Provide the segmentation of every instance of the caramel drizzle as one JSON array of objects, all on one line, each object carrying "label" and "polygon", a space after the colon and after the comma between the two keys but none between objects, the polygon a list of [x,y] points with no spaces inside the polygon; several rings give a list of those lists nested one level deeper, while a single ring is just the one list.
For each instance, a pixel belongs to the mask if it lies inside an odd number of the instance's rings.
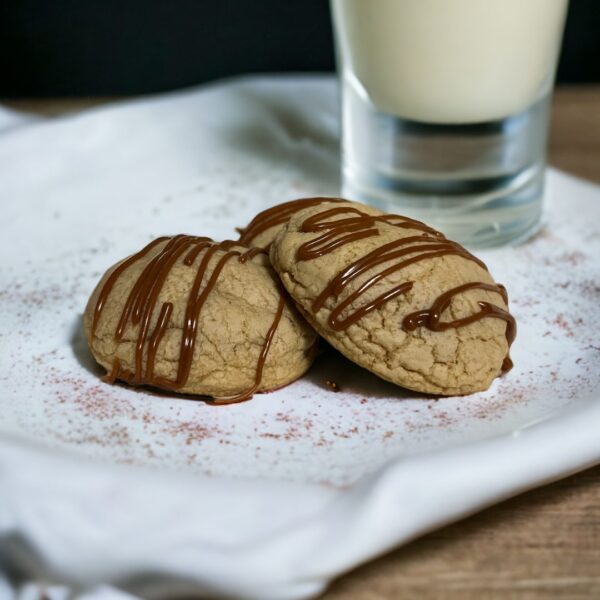
[{"label": "caramel drizzle", "polygon": [[[167,242],[161,250],[147,263],[131,289],[120,316],[115,332],[115,341],[122,341],[127,325],[138,326],[134,357],[134,371],[123,369],[118,359],[114,360],[112,369],[105,377],[105,381],[112,383],[118,378],[134,385],[148,385],[176,391],[184,387],[188,380],[193,360],[198,322],[201,311],[227,263],[235,257],[241,263],[246,263],[265,251],[259,248],[251,248],[247,250],[233,249],[240,244],[232,241],[217,243],[208,238],[179,235],[171,238],[163,237],[153,241],[140,251],[119,265],[107,279],[100,291],[93,314],[92,335],[96,330],[105,304],[118,279],[127,269],[150,252],[160,243]],[[162,304],[154,327],[151,331],[151,318],[164,283],[177,261],[191,268],[202,253],[186,305],[176,378],[172,380],[154,374],[155,358],[160,343],[168,327],[173,311],[173,304],[167,301]],[[225,404],[247,400],[256,392],[260,385],[264,366],[277,328],[281,320],[285,304],[284,296],[281,292],[274,319],[267,333],[257,363],[254,383],[248,390],[229,398],[214,399],[214,404]],[[217,260],[208,276],[209,266],[214,262],[213,258]],[[225,251],[217,259],[215,254]]]},{"label": "caramel drizzle", "polygon": [[[441,233],[418,221],[395,215],[371,216],[353,207],[343,206],[326,209],[307,218],[300,227],[303,232],[321,234],[299,246],[296,256],[298,261],[308,261],[330,253],[347,244],[379,235],[377,223],[386,223],[397,227],[421,231],[421,235],[413,235],[381,245],[344,268],[334,277],[312,303],[311,309],[314,315],[322,308],[328,299],[333,297],[336,303],[329,314],[327,324],[334,331],[344,330],[397,296],[407,293],[415,283],[408,281],[398,284],[370,301],[357,307],[354,303],[370,289],[390,275],[418,262],[448,255],[456,255],[473,262],[487,270],[486,265],[457,243],[446,239]],[[516,324],[514,318],[505,310],[487,302],[478,302],[481,311],[467,317],[450,321],[440,321],[442,314],[455,296],[471,289],[480,289],[498,293],[508,305],[508,300],[505,288],[499,285],[473,281],[449,290],[438,297],[431,308],[411,314],[404,318],[402,326],[405,331],[413,331],[418,327],[425,327],[433,331],[442,331],[459,328],[488,317],[501,319],[506,322],[506,337],[509,348],[516,336]],[[397,261],[371,275],[343,300],[337,300],[349,284],[375,267],[391,261]],[[508,354],[502,365],[502,373],[511,369],[512,363]]]}]

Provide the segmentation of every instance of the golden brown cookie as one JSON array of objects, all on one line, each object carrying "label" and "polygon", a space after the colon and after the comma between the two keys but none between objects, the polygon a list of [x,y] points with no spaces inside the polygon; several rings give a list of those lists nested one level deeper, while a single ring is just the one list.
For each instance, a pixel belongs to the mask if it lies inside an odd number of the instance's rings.
[{"label": "golden brown cookie", "polygon": [[496,284],[483,263],[458,244],[422,223],[394,215],[374,215],[370,209],[359,208],[356,203],[315,204],[294,213],[277,235],[270,248],[271,261],[288,291],[309,321],[324,338],[351,360],[387,380],[404,387],[422,392],[447,395],[464,394],[487,389],[494,378],[510,368],[508,353],[515,331],[514,319],[508,312],[505,288]]},{"label": "golden brown cookie", "polygon": [[[282,203],[258,213],[245,228],[237,229],[240,233],[239,242],[248,246],[253,246],[263,248],[268,248],[279,232],[287,223],[291,217],[299,211],[315,206],[324,206],[330,203],[348,202],[342,199],[330,197],[311,197],[298,199]],[[383,213],[374,208],[356,203],[356,206],[369,213],[379,215]]]},{"label": "golden brown cookie", "polygon": [[155,240],[140,251],[109,269],[93,292],[84,314],[84,330],[94,358],[108,371],[107,381],[121,380],[134,385],[147,385],[178,392],[211,396],[217,401],[227,402],[247,399],[255,392],[276,389],[292,382],[305,372],[313,360],[316,336],[298,313],[282,288],[264,252],[256,248],[250,249],[234,242],[217,243],[207,238],[180,235]]}]

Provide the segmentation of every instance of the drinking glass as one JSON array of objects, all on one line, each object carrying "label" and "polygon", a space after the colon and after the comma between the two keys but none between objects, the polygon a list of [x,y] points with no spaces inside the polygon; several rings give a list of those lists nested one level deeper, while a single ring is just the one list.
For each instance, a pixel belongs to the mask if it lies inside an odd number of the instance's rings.
[{"label": "drinking glass", "polygon": [[424,221],[451,237],[470,246],[489,246],[522,240],[534,233],[540,222],[544,184],[549,108],[568,0],[331,0],[341,92],[342,152],[342,195]]}]

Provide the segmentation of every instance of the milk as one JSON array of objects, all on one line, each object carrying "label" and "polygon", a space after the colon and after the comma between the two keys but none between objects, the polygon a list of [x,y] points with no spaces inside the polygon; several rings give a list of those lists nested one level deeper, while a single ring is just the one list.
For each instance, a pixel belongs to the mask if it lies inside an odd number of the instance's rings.
[{"label": "milk", "polygon": [[554,75],[554,67],[560,44],[568,0],[332,0],[339,56],[344,77],[379,109],[389,114],[426,123],[463,124],[493,121],[521,112],[550,90]]}]

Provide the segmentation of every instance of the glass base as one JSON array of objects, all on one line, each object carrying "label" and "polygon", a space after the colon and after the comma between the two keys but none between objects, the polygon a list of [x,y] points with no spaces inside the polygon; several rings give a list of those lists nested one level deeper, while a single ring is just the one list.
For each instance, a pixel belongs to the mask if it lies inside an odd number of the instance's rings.
[{"label": "glass base", "polygon": [[399,213],[422,221],[443,232],[447,237],[467,246],[480,248],[519,243],[525,240],[538,230],[541,220],[544,179],[544,167],[541,165],[524,173],[514,181],[512,186],[503,186],[499,192],[490,185],[491,190],[487,193],[466,194],[449,196],[407,193],[402,183],[394,180],[378,181],[379,185],[371,185],[364,179],[353,177],[354,173],[343,174],[342,197],[358,200],[379,208],[387,213]]},{"label": "glass base", "polygon": [[549,97],[545,96],[526,111],[499,121],[461,125],[426,124],[407,120],[378,111],[354,85],[344,84],[342,96],[342,116],[343,196],[371,204],[387,212],[398,213],[421,220],[437,228],[450,238],[472,247],[486,247],[522,241],[535,232],[540,224],[544,182],[545,152]]}]

